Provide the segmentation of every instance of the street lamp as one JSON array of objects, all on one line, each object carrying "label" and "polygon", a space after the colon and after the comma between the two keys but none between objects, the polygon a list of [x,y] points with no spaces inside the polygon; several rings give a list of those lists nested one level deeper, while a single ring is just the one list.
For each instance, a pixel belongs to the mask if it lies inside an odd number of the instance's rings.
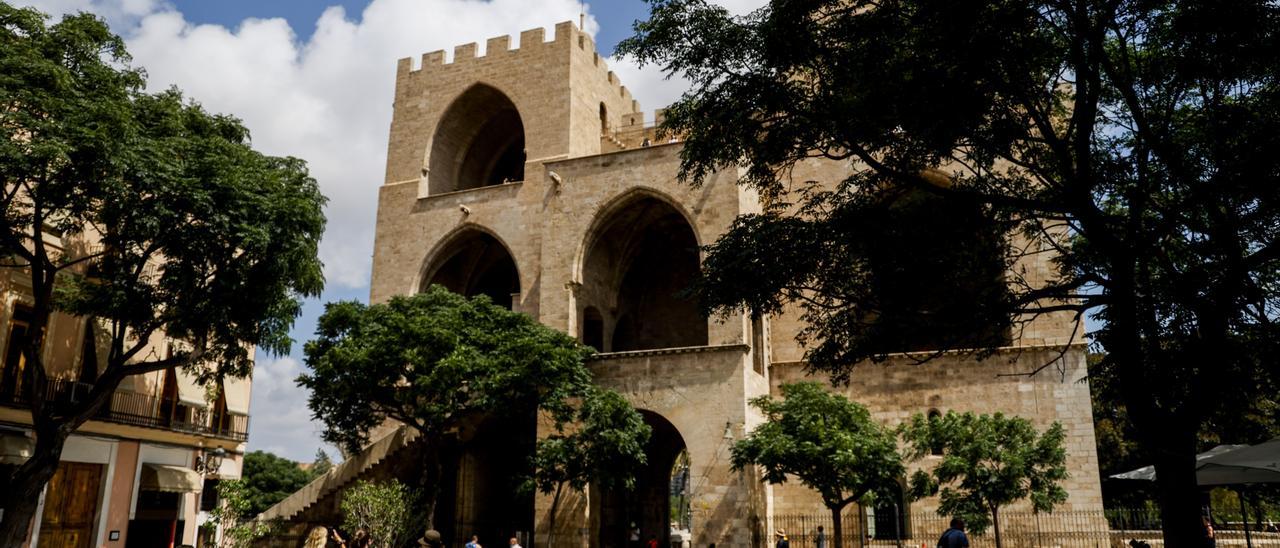
[{"label": "street lamp", "polygon": [[212,450],[205,450],[202,455],[196,457],[194,470],[202,474],[206,474],[216,472],[220,467],[221,462],[227,453],[222,447],[217,447]]}]

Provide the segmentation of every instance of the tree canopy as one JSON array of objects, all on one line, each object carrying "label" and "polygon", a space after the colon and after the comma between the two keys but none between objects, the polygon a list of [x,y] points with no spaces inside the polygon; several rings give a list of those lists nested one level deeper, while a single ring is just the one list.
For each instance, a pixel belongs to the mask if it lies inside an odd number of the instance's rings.
[{"label": "tree canopy", "polygon": [[586,390],[579,403],[574,423],[569,431],[555,432],[538,440],[533,461],[534,472],[526,486],[554,496],[549,512],[547,545],[553,546],[559,507],[565,486],[576,492],[583,492],[590,484],[602,489],[634,490],[637,472],[648,462],[645,447],[652,430],[640,414],[617,392],[592,387]]},{"label": "tree canopy", "polygon": [[825,506],[832,512],[835,548],[842,548],[841,509],[853,502],[870,503],[879,495],[891,500],[905,474],[894,431],[876,422],[865,407],[840,395],[830,393],[816,381],[781,385],[781,401],[766,395],[752,399],[750,404],[761,412],[766,420],[731,448],[732,465],[736,470],[758,465],[763,471],[762,480],[771,483],[785,483],[790,476],[819,493]]},{"label": "tree canopy", "polygon": [[247,516],[256,516],[308,484],[315,477],[295,462],[273,454],[259,450],[246,453],[243,459],[242,476],[240,481],[246,503],[243,513]]},{"label": "tree canopy", "polygon": [[0,3],[0,186],[0,273],[22,280],[31,293],[18,299],[31,307],[29,336],[19,343],[26,364],[16,385],[26,394],[48,395],[51,371],[74,371],[75,364],[45,363],[46,328],[55,312],[85,318],[108,340],[98,357],[104,368],[78,379],[91,385],[80,399],[49,403],[41,397],[29,398],[36,445],[33,457],[1,481],[14,487],[0,494],[5,513],[0,528],[0,544],[17,545],[25,535],[40,490],[54,473],[65,439],[108,401],[124,377],[180,367],[209,382],[250,373],[253,347],[285,354],[292,343],[288,332],[301,307],[300,298],[319,294],[324,278],[316,250],[325,225],[323,195],[301,159],[267,156],[252,148],[247,129],[234,117],[209,113],[175,89],[155,94],[144,92],[144,72],[131,66],[123,42],[91,14],[68,16],[49,26],[41,13]]},{"label": "tree canopy", "polygon": [[1065,434],[1062,426],[1055,422],[1041,435],[1027,419],[996,413],[992,415],[949,412],[945,415],[933,417],[917,414],[901,428],[904,438],[912,447],[911,456],[916,459],[939,452],[943,458],[930,470],[918,470],[911,477],[911,493],[914,498],[939,495],[938,515],[962,516],[979,533],[994,524],[996,546],[1001,546],[999,514],[1001,507],[1029,498],[1035,512],[1048,512],[1068,498],[1060,482],[1068,477],[1064,444]]},{"label": "tree canopy", "polygon": [[[1107,354],[1089,373],[1113,378],[1157,466],[1166,540],[1176,547],[1195,537],[1199,511],[1194,476],[1195,435],[1210,409],[1250,401],[1275,373],[1276,311],[1280,301],[1280,157],[1274,154],[1280,134],[1280,6],[1266,0],[963,0],[957,1],[779,0],[740,18],[705,0],[650,0],[652,13],[618,51],[692,81],[692,89],[667,111],[663,128],[683,136],[681,175],[695,185],[717,170],[742,165],[743,183],[760,191],[770,209],[739,224],[709,250],[704,294],[710,309],[769,308],[779,299],[805,307],[815,338],[806,359],[840,380],[866,358],[881,358],[890,345],[868,344],[878,333],[852,321],[877,307],[876,295],[846,289],[838,280],[874,273],[874,242],[837,247],[833,263],[758,261],[757,276],[731,276],[750,248],[780,250],[770,237],[802,225],[781,212],[798,211],[825,246],[880,238],[880,230],[853,231],[844,204],[864,209],[885,192],[907,189],[980,211],[1011,234],[998,245],[998,259],[1011,266],[1026,258],[1053,257],[1053,271],[1045,278],[1016,267],[1006,270],[1007,295],[974,309],[978,320],[1004,315],[1016,333],[1027,322],[1050,313],[1078,321],[1089,313],[1099,320],[1091,337]],[[810,185],[789,178],[797,165],[815,160],[845,164],[848,175]],[[969,335],[948,338],[956,349],[994,351],[989,323],[972,322]],[[924,287],[940,273],[894,259],[911,267],[897,272],[906,287]],[[792,286],[813,287],[798,300]],[[962,290],[951,295],[956,304],[971,296]]]},{"label": "tree canopy", "polygon": [[[319,321],[316,337],[305,345],[306,362],[311,371],[297,380],[310,391],[309,404],[315,417],[326,425],[323,437],[356,453],[368,440],[369,432],[390,418],[420,431],[427,445],[423,484],[438,490],[439,443],[450,429],[486,417],[512,418],[537,414],[548,419],[557,435],[537,446],[534,461],[549,468],[538,478],[540,487],[556,481],[581,482],[583,473],[597,473],[606,463],[622,473],[637,460],[635,446],[643,447],[649,433],[638,413],[616,394],[610,396],[594,386],[584,360],[594,352],[565,334],[542,325],[529,316],[498,307],[483,295],[469,299],[435,284],[421,294],[394,297],[385,303],[369,305],[349,301],[328,304]],[[423,493],[429,516],[434,509],[434,489]],[[557,468],[569,457],[589,459],[575,462],[576,469]],[[586,429],[573,428],[581,420]]]}]

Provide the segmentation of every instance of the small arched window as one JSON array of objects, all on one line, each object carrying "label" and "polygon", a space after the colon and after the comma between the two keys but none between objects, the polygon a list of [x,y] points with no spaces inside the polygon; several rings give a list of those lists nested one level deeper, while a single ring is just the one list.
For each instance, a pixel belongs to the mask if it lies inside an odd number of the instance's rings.
[{"label": "small arched window", "polygon": [[937,436],[938,424],[941,420],[942,416],[941,412],[935,408],[931,408],[927,414],[927,419],[929,423],[931,435],[930,438],[930,454],[936,456],[941,456],[944,452],[944,447],[942,441]]}]

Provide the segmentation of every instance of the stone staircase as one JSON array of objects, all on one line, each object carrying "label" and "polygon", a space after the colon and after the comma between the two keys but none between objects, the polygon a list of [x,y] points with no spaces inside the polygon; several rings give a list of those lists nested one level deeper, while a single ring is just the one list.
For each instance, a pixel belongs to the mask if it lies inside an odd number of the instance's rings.
[{"label": "stone staircase", "polygon": [[287,521],[297,516],[308,509],[328,495],[337,491],[358,479],[365,472],[408,445],[420,436],[417,430],[405,426],[401,426],[368,446],[358,454],[351,457],[335,467],[328,473],[314,480],[304,487],[268,509],[258,516],[256,520],[263,521],[279,519]]}]

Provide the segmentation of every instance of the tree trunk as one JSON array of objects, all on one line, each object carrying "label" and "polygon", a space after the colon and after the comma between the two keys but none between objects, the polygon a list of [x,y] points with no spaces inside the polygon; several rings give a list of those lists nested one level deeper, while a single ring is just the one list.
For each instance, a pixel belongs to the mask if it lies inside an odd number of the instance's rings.
[{"label": "tree trunk", "polygon": [[990,510],[991,511],[994,536],[994,541],[996,548],[1002,548],[1002,542],[1000,530],[999,515],[999,510],[997,506],[992,506]]},{"label": "tree trunk", "polygon": [[0,496],[0,506],[4,509],[3,516],[0,520],[0,546],[20,546],[25,542],[37,510],[41,492],[57,470],[66,436],[55,430],[38,436],[32,456],[12,473],[12,480]]},{"label": "tree trunk", "polygon": [[1200,496],[1195,469],[1195,433],[1165,431],[1162,445],[1154,448],[1157,498],[1161,511],[1162,529],[1166,548],[1188,548],[1202,546],[1203,535],[1199,500]]},{"label": "tree trunk", "polygon": [[843,506],[828,506],[832,514],[832,530],[833,535],[832,544],[833,548],[843,548],[843,529],[841,513]]},{"label": "tree trunk", "polygon": [[548,527],[547,548],[554,548],[553,540],[556,532],[556,520],[559,502],[560,503],[564,482],[558,484],[553,498],[548,521]]},{"label": "tree trunk", "polygon": [[[422,510],[425,517],[425,529],[435,529],[435,513],[441,488],[441,479],[440,444],[429,441],[423,447],[422,469],[423,473],[420,480],[421,500]],[[423,431],[422,436],[434,435]]]}]

